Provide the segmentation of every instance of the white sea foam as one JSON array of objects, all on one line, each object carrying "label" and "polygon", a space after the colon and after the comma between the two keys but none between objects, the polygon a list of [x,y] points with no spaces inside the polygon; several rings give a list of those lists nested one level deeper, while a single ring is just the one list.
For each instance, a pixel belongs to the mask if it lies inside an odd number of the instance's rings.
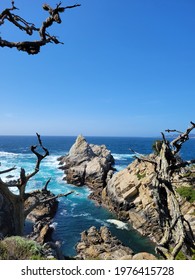
[{"label": "white sea foam", "polygon": [[57,222],[53,222],[53,223],[49,225],[49,227],[54,229],[55,231],[58,224]]},{"label": "white sea foam", "polygon": [[1,151],[0,152],[0,157],[17,157],[21,154],[7,152]]},{"label": "white sea foam", "polygon": [[68,214],[68,211],[65,209],[63,209],[60,213],[60,215],[65,216],[69,215]]},{"label": "white sea foam", "polygon": [[109,224],[104,220],[99,219],[95,218],[97,219],[91,218],[94,220],[98,223],[104,226],[109,227]]},{"label": "white sea foam", "polygon": [[114,219],[108,219],[107,222],[113,224],[119,229],[124,229],[128,230],[128,226],[127,223],[125,223],[121,221]]},{"label": "white sea foam", "polygon": [[115,160],[127,160],[132,158],[136,155],[134,154],[116,154],[114,153],[112,154]]},{"label": "white sea foam", "polygon": [[120,171],[126,168],[128,166],[122,165],[116,165],[114,166],[117,171]]}]

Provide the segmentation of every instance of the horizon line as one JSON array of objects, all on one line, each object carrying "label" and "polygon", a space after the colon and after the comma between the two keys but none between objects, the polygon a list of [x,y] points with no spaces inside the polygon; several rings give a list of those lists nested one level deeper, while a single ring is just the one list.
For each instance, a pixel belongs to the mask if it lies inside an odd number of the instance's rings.
[{"label": "horizon line", "polygon": [[[81,134],[75,135],[50,135],[40,134],[42,138],[43,137],[78,137],[79,135],[83,135],[85,137],[99,137],[118,138],[148,138],[161,137],[161,135],[157,136],[158,135],[144,136],[136,136],[138,135],[127,136],[121,135],[123,136],[109,135],[85,135]],[[15,134],[17,135],[11,134],[0,134],[0,137],[36,137],[36,134]]]}]

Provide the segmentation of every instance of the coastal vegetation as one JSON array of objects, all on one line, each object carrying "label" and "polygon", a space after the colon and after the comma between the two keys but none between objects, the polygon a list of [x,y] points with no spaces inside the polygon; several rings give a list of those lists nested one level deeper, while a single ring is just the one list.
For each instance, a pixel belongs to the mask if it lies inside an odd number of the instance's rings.
[{"label": "coastal vegetation", "polygon": [[188,201],[192,203],[195,201],[195,190],[194,186],[182,186],[178,188],[177,187],[177,192]]},{"label": "coastal vegetation", "polygon": [[0,241],[0,259],[3,260],[14,260],[12,259],[19,260],[23,260],[32,259],[30,260],[39,259],[44,259],[43,256],[43,250],[41,246],[36,242],[35,241],[18,236],[12,236],[4,239],[5,240]]}]

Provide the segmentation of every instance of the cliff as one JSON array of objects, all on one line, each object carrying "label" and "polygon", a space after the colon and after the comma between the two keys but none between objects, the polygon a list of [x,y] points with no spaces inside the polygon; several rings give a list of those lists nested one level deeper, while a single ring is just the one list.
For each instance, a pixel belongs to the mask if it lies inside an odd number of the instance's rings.
[{"label": "cliff", "polygon": [[[128,220],[131,225],[143,235],[149,236],[154,242],[158,243],[161,239],[163,235],[162,227],[160,222],[159,201],[154,183],[155,175],[154,165],[149,162],[144,161],[140,161],[136,159],[136,160],[123,170],[114,174],[102,192],[101,200],[102,204],[118,214],[118,216],[122,219]],[[177,189],[183,186],[190,187],[190,179],[188,183],[186,183],[186,175],[188,171],[183,170],[183,175],[175,173],[172,179],[174,181],[175,189],[175,194],[179,203],[181,211],[185,218],[190,224],[193,232],[195,233],[195,204],[188,201],[177,193]],[[155,155],[149,155],[150,161],[154,159]]]}]

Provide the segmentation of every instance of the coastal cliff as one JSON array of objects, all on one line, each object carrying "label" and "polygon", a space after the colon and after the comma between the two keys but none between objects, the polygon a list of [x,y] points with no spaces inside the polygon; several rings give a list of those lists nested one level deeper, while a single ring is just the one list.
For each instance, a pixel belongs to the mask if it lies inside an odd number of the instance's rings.
[{"label": "coastal cliff", "polygon": [[[114,173],[114,169],[112,165],[114,162],[109,151],[103,146],[89,145],[82,136],[78,137],[75,143],[70,150],[68,156],[60,158],[60,162],[65,172],[67,182],[78,186],[87,185],[93,190],[89,197],[93,199],[118,215],[119,219],[127,221],[139,232],[143,235],[148,237],[157,244],[156,249],[164,259],[175,259],[180,252],[184,252],[185,256],[190,259],[193,254],[195,223],[194,215],[195,209],[193,201],[181,196],[181,189],[186,188],[194,193],[193,180],[194,174],[191,170],[190,164],[194,161],[183,161],[177,154],[186,140],[188,135],[195,125],[192,122],[192,127],[173,141],[171,144],[164,137],[162,141],[158,140],[153,145],[154,153],[146,156],[138,154],[137,158],[128,167],[121,171]],[[97,168],[102,161],[102,149],[103,148],[105,157],[103,162],[107,162],[107,165],[102,168]],[[193,174],[187,178],[187,173]],[[188,183],[186,187],[186,178]],[[94,147],[97,151],[99,152],[95,152]]]},{"label": "coastal cliff", "polygon": [[[156,189],[154,184],[155,174],[154,166],[149,162],[140,161],[136,158],[128,167],[121,171],[114,174],[102,192],[101,201],[102,204],[117,214],[122,219],[126,220],[138,231],[143,235],[150,237],[153,241],[157,243],[161,240],[163,233],[160,221],[159,204],[158,197],[156,193]],[[189,173],[189,170],[183,170],[183,175],[174,174],[173,179],[176,189],[175,193],[180,206],[181,211],[185,219],[190,223],[192,231],[195,235],[195,204],[188,201],[176,192],[182,187],[190,188],[190,181],[186,183],[187,174]],[[154,159],[155,155],[151,154],[149,157],[150,160]]]}]

